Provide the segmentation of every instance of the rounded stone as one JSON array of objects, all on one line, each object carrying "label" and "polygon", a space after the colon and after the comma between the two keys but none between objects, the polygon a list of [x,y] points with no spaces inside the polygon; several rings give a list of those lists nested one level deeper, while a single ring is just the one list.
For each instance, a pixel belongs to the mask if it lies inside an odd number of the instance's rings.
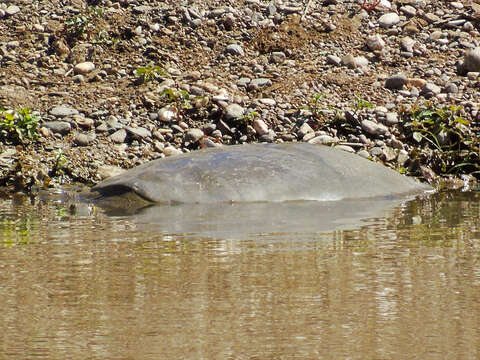
[{"label": "rounded stone", "polygon": [[244,56],[245,54],[243,49],[240,45],[236,44],[231,44],[226,47],[226,52],[230,54],[240,56]]},{"label": "rounded stone", "polygon": [[78,115],[79,112],[75,109],[67,106],[59,105],[61,106],[56,106],[49,111],[50,114],[56,117],[62,117]]},{"label": "rounded stone", "polygon": [[253,123],[253,126],[258,135],[261,136],[265,135],[269,133],[269,131],[268,127],[264,121],[260,119],[256,119]]},{"label": "rounded stone", "polygon": [[368,48],[373,51],[377,51],[382,50],[385,46],[385,42],[381,37],[381,36],[377,34],[375,35],[369,36],[366,43]]},{"label": "rounded stone", "polygon": [[195,128],[191,129],[189,129],[185,134],[185,142],[195,143],[197,142],[203,138],[205,134],[204,133],[201,129]]},{"label": "rounded stone", "polygon": [[400,21],[400,17],[395,13],[387,13],[383,15],[378,19],[378,21],[380,26],[384,28],[388,28],[393,26],[399,23]]},{"label": "rounded stone", "polygon": [[395,89],[399,90],[403,88],[407,81],[407,77],[403,73],[399,73],[392,76],[386,79],[385,86],[386,88],[391,89]]},{"label": "rounded stone", "polygon": [[5,11],[6,15],[11,16],[17,14],[19,11],[20,13],[20,8],[18,6],[14,5],[9,5]]},{"label": "rounded stone", "polygon": [[480,47],[478,47],[472,50],[471,50],[466,53],[463,65],[466,71],[469,72],[480,72]]},{"label": "rounded stone", "polygon": [[44,127],[48,128],[54,133],[65,135],[69,133],[71,129],[71,125],[69,122],[63,121],[50,121],[43,124]]},{"label": "rounded stone", "polygon": [[75,67],[73,69],[76,74],[86,75],[95,69],[95,64],[92,62],[82,62],[75,65]]},{"label": "rounded stone", "polygon": [[225,111],[225,119],[228,120],[233,120],[238,118],[244,115],[245,111],[245,109],[241,106],[237,104],[233,103],[233,104],[228,105]]}]

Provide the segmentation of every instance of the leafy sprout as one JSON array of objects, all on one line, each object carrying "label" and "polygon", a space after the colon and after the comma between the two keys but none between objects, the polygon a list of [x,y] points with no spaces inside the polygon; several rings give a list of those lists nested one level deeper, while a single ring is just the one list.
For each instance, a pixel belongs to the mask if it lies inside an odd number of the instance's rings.
[{"label": "leafy sprout", "polygon": [[38,135],[39,117],[31,114],[30,109],[24,108],[17,111],[8,111],[2,108],[0,110],[0,137],[10,139],[14,141],[22,143],[27,139],[34,140],[38,139]]}]

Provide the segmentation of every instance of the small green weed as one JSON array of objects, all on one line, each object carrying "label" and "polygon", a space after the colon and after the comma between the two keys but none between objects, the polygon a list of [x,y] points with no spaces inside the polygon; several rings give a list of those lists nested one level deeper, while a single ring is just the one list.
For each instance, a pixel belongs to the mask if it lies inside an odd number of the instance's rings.
[{"label": "small green weed", "polygon": [[246,123],[244,124],[249,124],[259,115],[258,112],[254,111],[251,111],[236,119],[236,121]]},{"label": "small green weed", "polygon": [[373,108],[374,106],[373,104],[365,100],[358,97],[355,98],[355,102],[352,106],[352,110],[354,110],[356,114],[357,113],[363,109],[369,108]]},{"label": "small green weed", "polygon": [[183,90],[177,90],[169,88],[164,90],[161,94],[162,96],[166,97],[169,103],[173,103],[175,108],[180,111],[181,110],[187,110],[192,108],[191,100],[191,96],[190,95],[187,91]]},{"label": "small green weed", "polygon": [[462,107],[454,105],[442,107],[437,107],[432,102],[427,102],[423,107],[415,106],[409,111],[405,111],[402,116],[404,132],[406,136],[411,136],[415,142],[422,147],[420,150],[426,148],[430,149],[432,154],[431,159],[431,165],[434,170],[439,173],[448,173],[459,174],[464,173],[480,175],[480,161],[479,140],[478,135],[473,131],[469,122],[461,115],[462,111]]},{"label": "small green weed", "polygon": [[85,38],[90,39],[95,32],[97,26],[96,25],[97,21],[102,17],[103,13],[103,8],[89,7],[87,11],[72,17],[70,17],[65,20],[63,32],[68,42],[72,44],[78,39]]},{"label": "small green weed", "polygon": [[27,138],[31,140],[36,140],[39,135],[38,133],[39,117],[31,114],[30,109],[24,108],[17,111],[8,111],[0,107],[0,137],[3,138],[12,140],[16,142],[23,143]]},{"label": "small green weed", "polygon": [[[169,77],[168,73],[161,67],[157,65],[153,65],[149,64],[149,65],[142,67],[136,69],[136,75],[143,78],[143,82],[147,83],[157,79],[157,77]],[[169,88],[165,91],[170,90]]]}]

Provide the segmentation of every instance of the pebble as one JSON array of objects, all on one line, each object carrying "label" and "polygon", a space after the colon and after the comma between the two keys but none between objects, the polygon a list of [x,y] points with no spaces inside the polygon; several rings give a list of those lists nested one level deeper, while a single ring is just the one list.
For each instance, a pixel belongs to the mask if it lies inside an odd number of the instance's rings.
[{"label": "pebble", "polygon": [[108,137],[111,141],[117,144],[121,144],[125,142],[127,135],[127,131],[124,129],[120,129],[116,131]]},{"label": "pebble", "polygon": [[327,55],[326,59],[326,63],[329,64],[333,65],[338,66],[342,63],[342,59],[340,57],[333,55]]},{"label": "pebble", "polygon": [[7,7],[5,11],[6,15],[11,16],[15,15],[16,14],[21,10],[18,6],[14,5],[11,5]]},{"label": "pebble", "polygon": [[393,13],[387,13],[381,16],[378,20],[380,26],[384,28],[389,28],[399,23],[400,22],[400,18],[398,15],[398,14],[391,12]]},{"label": "pebble", "polygon": [[86,75],[87,74],[91,72],[95,69],[95,64],[92,62],[83,62],[76,64],[73,69],[76,74]]},{"label": "pebble", "polygon": [[137,140],[151,137],[151,133],[149,130],[142,127],[126,127],[127,132],[133,139],[137,139]]},{"label": "pebble", "polygon": [[400,7],[399,11],[406,15],[410,17],[412,17],[416,15],[417,11],[413,6],[409,5],[405,5],[405,6]]},{"label": "pebble", "polygon": [[396,74],[386,79],[385,86],[388,89],[398,89],[396,90],[402,89],[405,85],[407,81],[407,78],[405,74],[401,73],[400,74]]},{"label": "pebble", "polygon": [[70,116],[77,115],[80,113],[75,109],[67,106],[59,105],[61,106],[56,106],[49,111],[50,114],[56,117],[65,117]]},{"label": "pebble", "polygon": [[98,167],[97,172],[101,180],[104,180],[111,177],[119,175],[125,172],[127,170],[125,170],[120,167],[112,165],[102,165]]},{"label": "pebble", "polygon": [[76,133],[74,137],[74,143],[79,146],[87,146],[91,144],[96,138],[96,137],[95,133],[87,134],[80,133]]},{"label": "pebble", "polygon": [[403,37],[400,42],[402,49],[403,49],[408,52],[413,52],[413,48],[415,44],[415,40],[407,36],[405,37]]},{"label": "pebble", "polygon": [[374,135],[383,135],[388,131],[387,127],[381,124],[376,123],[370,120],[364,119],[366,120],[362,120],[361,125],[362,129],[369,134]]},{"label": "pebble", "polygon": [[286,56],[284,52],[272,52],[272,53],[270,56],[270,60],[272,63],[279,64],[283,63],[286,58]]},{"label": "pebble", "polygon": [[385,42],[381,37],[381,36],[377,34],[375,35],[369,36],[367,40],[367,46],[370,50],[375,51],[382,50],[385,46]]},{"label": "pebble", "polygon": [[226,48],[226,52],[233,55],[240,56],[244,56],[245,54],[244,50],[243,50],[242,46],[241,46],[237,44],[229,44]]},{"label": "pebble", "polygon": [[43,126],[49,129],[54,133],[58,133],[59,134],[64,135],[68,134],[71,130],[71,125],[69,122],[63,121],[48,121],[43,124]]},{"label": "pebble", "polygon": [[328,135],[320,135],[318,136],[317,136],[308,141],[308,143],[313,144],[317,144],[328,145],[334,143],[338,141],[333,137]]},{"label": "pebble", "polygon": [[426,95],[430,94],[435,95],[440,93],[441,92],[441,88],[435,84],[430,82],[427,82],[421,89],[421,90],[420,94],[425,96]]},{"label": "pebble", "polygon": [[[297,136],[301,139],[303,139],[306,135],[310,133],[314,133],[314,131],[311,127],[307,122],[306,122],[302,124],[297,132]],[[303,140],[306,141],[308,140]]]},{"label": "pebble", "polygon": [[245,112],[245,109],[241,106],[237,104],[233,103],[233,104],[228,105],[226,109],[225,110],[225,119],[228,120],[234,120],[238,118],[243,116]]},{"label": "pebble", "polygon": [[343,64],[349,68],[353,69],[366,66],[370,63],[369,62],[364,56],[360,56],[354,57],[354,56],[350,54],[351,55],[347,55],[344,57],[342,59]]},{"label": "pebble", "polygon": [[184,141],[187,142],[191,143],[195,143],[199,141],[203,138],[205,134],[204,133],[201,129],[195,128],[193,128],[186,131],[185,136]]},{"label": "pebble", "polygon": [[262,136],[268,134],[269,132],[268,126],[266,124],[262,119],[255,119],[253,123],[253,126],[256,132],[259,136]]},{"label": "pebble", "polygon": [[177,114],[176,110],[175,110],[169,106],[168,106],[161,108],[158,112],[158,120],[162,121],[163,122],[169,123],[177,119]]},{"label": "pebble", "polygon": [[249,84],[250,87],[263,87],[272,85],[272,81],[270,79],[266,78],[258,78],[251,80],[251,82]]},{"label": "pebble", "polygon": [[166,146],[162,151],[163,154],[168,157],[169,156],[173,156],[182,154],[182,151],[172,146]]},{"label": "pebble", "polygon": [[474,49],[466,52],[463,65],[467,72],[480,72],[480,47],[478,47]]}]

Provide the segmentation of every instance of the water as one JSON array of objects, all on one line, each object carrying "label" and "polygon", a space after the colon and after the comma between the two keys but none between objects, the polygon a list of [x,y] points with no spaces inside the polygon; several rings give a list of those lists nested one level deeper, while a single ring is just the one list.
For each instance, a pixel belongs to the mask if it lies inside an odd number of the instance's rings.
[{"label": "water", "polygon": [[99,209],[22,198],[0,201],[0,359],[414,359],[480,359],[480,193],[441,193],[400,204],[392,201],[317,205],[313,202],[251,206],[179,207],[146,209],[140,215],[110,216]]}]

